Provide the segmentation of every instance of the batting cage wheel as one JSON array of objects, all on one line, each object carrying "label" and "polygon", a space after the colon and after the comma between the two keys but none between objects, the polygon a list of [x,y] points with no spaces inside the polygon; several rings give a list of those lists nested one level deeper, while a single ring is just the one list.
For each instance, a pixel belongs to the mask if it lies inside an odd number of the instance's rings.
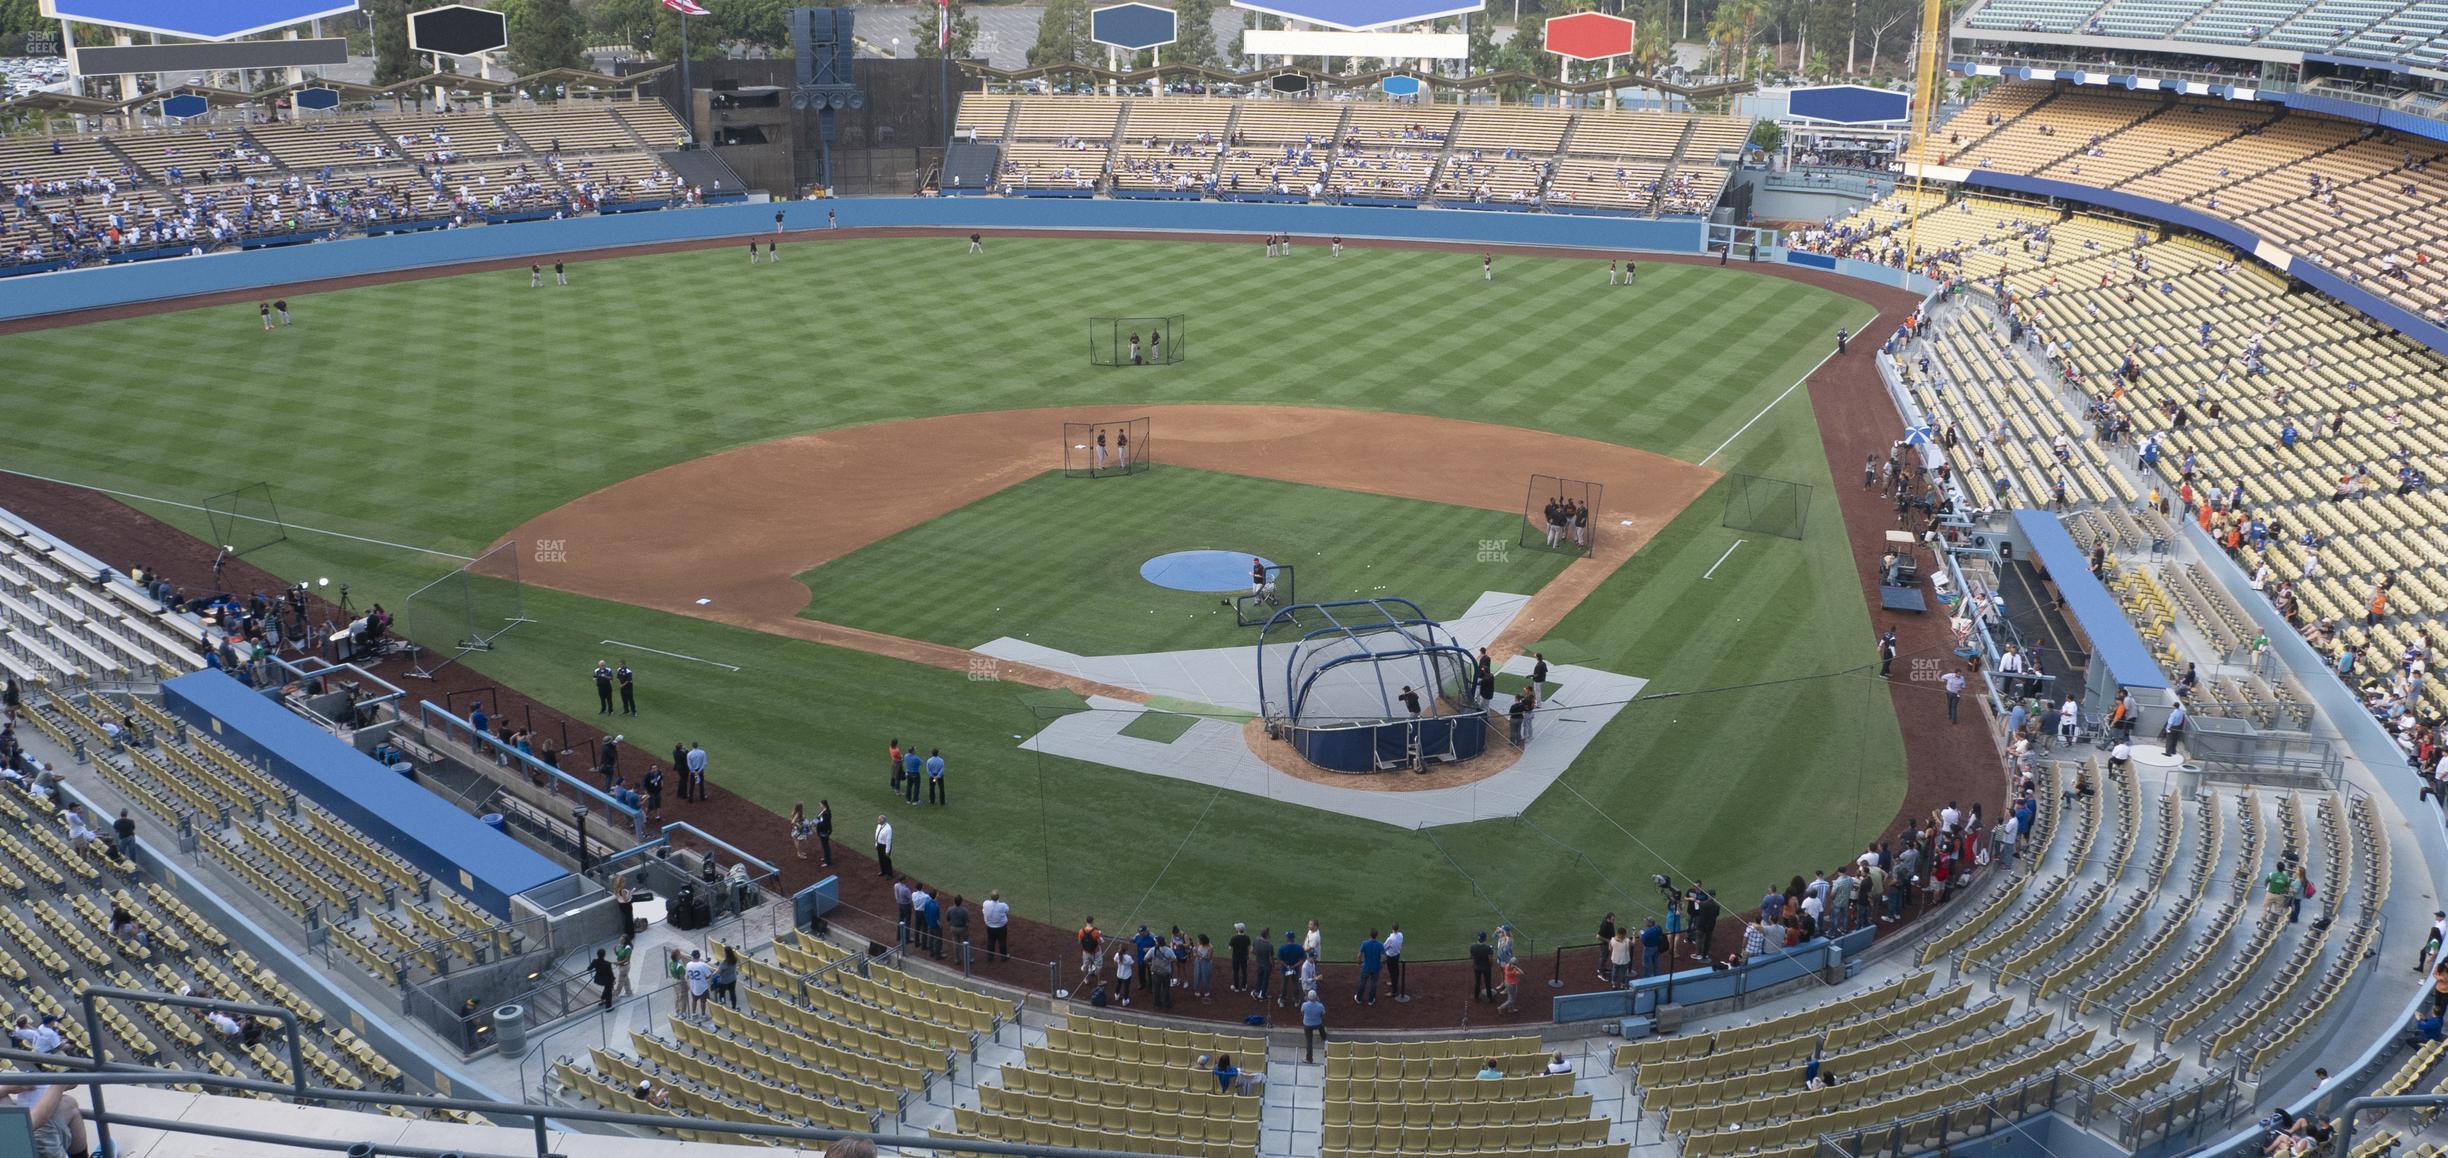
[{"label": "batting cage wheel", "polygon": [[1154,452],[1150,418],[1141,417],[1091,421],[1064,422],[1062,429],[1061,458],[1064,476],[1074,478],[1096,478],[1119,477],[1144,473],[1151,467]]},{"label": "batting cage wheel", "polygon": [[1091,319],[1089,325],[1089,352],[1092,366],[1168,365],[1180,363],[1186,359],[1186,314],[1166,317],[1099,317]]}]

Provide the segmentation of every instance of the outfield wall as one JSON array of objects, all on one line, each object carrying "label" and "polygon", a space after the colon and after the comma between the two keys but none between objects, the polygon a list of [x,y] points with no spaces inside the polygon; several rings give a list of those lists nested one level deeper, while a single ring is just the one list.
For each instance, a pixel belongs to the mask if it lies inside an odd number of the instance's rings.
[{"label": "outfield wall", "polygon": [[778,210],[791,230],[822,229],[831,210],[842,227],[1126,230],[1247,233],[1253,237],[1289,230],[1299,241],[1323,246],[1328,236],[1510,246],[1560,246],[1687,254],[1701,252],[1705,226],[1700,220],[1268,203],[1048,198],[961,197],[957,198],[867,198],[712,206],[331,241],[286,247],[184,257],[0,279],[0,320],[475,262],[542,259],[586,250],[769,235]]}]

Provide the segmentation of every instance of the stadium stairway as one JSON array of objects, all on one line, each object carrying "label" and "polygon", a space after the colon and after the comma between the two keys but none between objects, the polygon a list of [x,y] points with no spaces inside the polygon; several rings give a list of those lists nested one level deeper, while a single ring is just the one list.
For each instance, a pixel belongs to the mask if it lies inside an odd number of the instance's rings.
[{"label": "stadium stairway", "polygon": [[721,194],[744,193],[747,187],[743,178],[718,154],[710,150],[688,150],[684,151],[664,151],[656,154],[659,161],[681,184],[704,190],[709,197]]},{"label": "stadium stairway", "polygon": [[939,188],[984,190],[990,187],[999,168],[1001,149],[998,143],[981,141],[973,143],[957,141],[948,147],[939,181]]}]

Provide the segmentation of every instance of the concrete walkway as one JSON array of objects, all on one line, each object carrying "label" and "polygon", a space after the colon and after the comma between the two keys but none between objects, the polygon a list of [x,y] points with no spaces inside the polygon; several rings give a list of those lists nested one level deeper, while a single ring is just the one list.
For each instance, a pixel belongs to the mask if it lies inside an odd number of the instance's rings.
[{"label": "concrete walkway", "polygon": [[[1101,697],[1090,699],[1091,711],[1067,713],[1021,744],[1021,748],[1192,782],[1411,829],[1520,815],[1549,788],[1647,681],[1586,667],[1550,665],[1550,680],[1561,688],[1541,713],[1532,741],[1510,768],[1474,784],[1413,792],[1373,790],[1307,780],[1278,771],[1251,751],[1238,724],[1203,718],[1169,743],[1121,735],[1121,730],[1145,710],[1143,705]],[[1509,674],[1528,675],[1532,661],[1519,656],[1502,667]],[[1498,696],[1497,712],[1509,705],[1509,697]]]}]

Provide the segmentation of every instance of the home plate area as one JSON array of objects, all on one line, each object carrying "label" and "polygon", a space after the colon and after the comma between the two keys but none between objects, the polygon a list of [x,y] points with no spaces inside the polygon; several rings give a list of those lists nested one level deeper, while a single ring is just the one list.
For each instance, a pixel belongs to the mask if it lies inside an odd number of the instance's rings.
[{"label": "home plate area", "polygon": [[[1089,710],[1065,713],[1019,744],[1019,748],[1220,788],[1412,829],[1519,815],[1547,790],[1647,682],[1641,678],[1586,667],[1550,663],[1548,681],[1557,689],[1540,708],[1531,740],[1502,770],[1458,785],[1401,790],[1408,772],[1353,775],[1308,768],[1303,776],[1279,767],[1251,749],[1252,743],[1271,744],[1262,731],[1238,719],[1204,714],[1182,728],[1144,729],[1171,739],[1130,734],[1135,723],[1164,709],[1117,698],[1090,697]],[[1261,711],[1252,646],[1129,655],[1083,656],[1005,637],[974,649],[983,656],[1023,663],[1147,694],[1152,699],[1207,705],[1235,714]],[[1461,644],[1475,651],[1500,635],[1527,601],[1527,596],[1484,593],[1464,616],[1447,623]],[[1527,678],[1536,661],[1525,654],[1503,662],[1500,672]],[[1489,752],[1470,763],[1501,761],[1513,748],[1492,743]],[[1500,691],[1493,712],[1502,719],[1512,699]]]}]

